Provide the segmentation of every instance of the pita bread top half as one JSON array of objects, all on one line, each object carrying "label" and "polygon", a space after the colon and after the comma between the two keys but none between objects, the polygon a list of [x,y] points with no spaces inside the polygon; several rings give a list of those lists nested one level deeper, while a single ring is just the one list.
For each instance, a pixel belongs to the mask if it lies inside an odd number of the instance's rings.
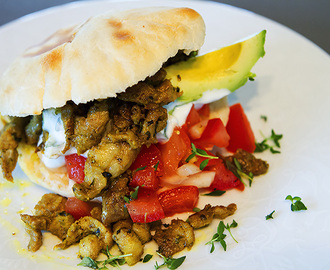
[{"label": "pita bread top half", "polygon": [[21,116],[40,114],[44,108],[60,107],[70,100],[77,104],[84,103],[96,99],[115,97],[117,93],[123,92],[128,87],[156,73],[169,58],[177,54],[178,50],[182,50],[186,53],[199,49],[203,45],[205,34],[205,25],[203,20],[197,12],[188,8],[154,8],[138,9],[114,13],[115,12],[106,13],[92,18],[78,27],[58,31],[42,44],[28,50],[7,69],[0,80],[0,113],[4,115]]}]

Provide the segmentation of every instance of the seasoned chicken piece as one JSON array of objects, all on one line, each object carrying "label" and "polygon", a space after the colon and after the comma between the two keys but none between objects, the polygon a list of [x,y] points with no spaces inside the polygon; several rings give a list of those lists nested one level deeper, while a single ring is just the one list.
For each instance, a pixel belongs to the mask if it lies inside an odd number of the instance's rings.
[{"label": "seasoned chicken piece", "polygon": [[165,70],[161,68],[161,70],[157,72],[154,76],[147,78],[144,82],[140,82],[133,86],[128,88],[125,92],[119,94],[118,98],[125,101],[134,102],[139,104],[146,105],[152,103],[163,105],[167,104],[173,101],[182,95],[182,93],[178,88],[174,88],[169,80],[164,80],[167,74]]},{"label": "seasoned chicken piece", "polygon": [[159,247],[158,250],[159,253],[166,257],[170,257],[174,254],[182,250],[186,247],[189,249],[193,246],[195,239],[194,232],[192,226],[188,223],[184,221],[179,219],[171,220],[171,223],[168,228],[164,230],[160,229],[156,229],[155,236],[154,234],[153,238],[157,243]]},{"label": "seasoned chicken piece", "polygon": [[112,235],[111,231],[100,222],[92,217],[86,216],[81,218],[72,224],[69,228],[67,232],[66,237],[62,242],[54,247],[56,249],[65,249],[74,244],[79,242],[82,239],[89,235],[95,234],[97,237],[102,250],[103,249],[109,248],[113,245]]},{"label": "seasoned chicken piece", "polygon": [[85,257],[89,257],[95,261],[103,247],[102,246],[98,238],[95,234],[90,234],[80,240],[79,245],[79,252],[78,257],[82,258],[81,259]]},{"label": "seasoned chicken piece", "polygon": [[118,246],[120,250],[124,255],[127,255],[132,254],[129,256],[125,257],[125,260],[128,265],[131,266],[139,262],[144,251],[144,247],[139,238],[132,230],[132,226],[130,221],[124,220],[123,221],[119,221],[114,224],[113,229],[113,239],[116,243]]},{"label": "seasoned chicken piece", "polygon": [[102,206],[100,205],[101,206],[96,206],[92,208],[91,213],[90,211],[91,217],[92,217],[97,220],[101,222],[103,221],[101,221],[102,217]]},{"label": "seasoned chicken piece", "polygon": [[132,231],[137,235],[140,240],[142,244],[144,244],[150,241],[151,241],[152,237],[150,231],[150,224],[146,223],[133,223],[132,227]]},{"label": "seasoned chicken piece", "polygon": [[21,220],[27,225],[36,231],[39,231],[43,230],[51,232],[52,234],[57,236],[62,240],[65,238],[67,231],[73,222],[75,221],[73,217],[69,214],[63,211],[64,212],[58,212],[56,213],[52,216],[32,216],[24,214],[21,215]]},{"label": "seasoned chicken piece", "polygon": [[25,223],[27,232],[30,236],[30,241],[28,247],[28,249],[35,252],[39,249],[42,243],[42,230],[48,231],[57,236],[62,240],[65,238],[68,229],[75,220],[72,216],[64,211],[65,207],[65,203],[67,199],[59,195],[50,193],[51,194],[45,194],[35,207],[35,214],[34,216],[23,214],[21,214],[21,220]]},{"label": "seasoned chicken piece", "polygon": [[27,144],[33,145],[37,145],[38,141],[39,141],[39,137],[42,132],[42,115],[33,115],[29,123],[26,125],[25,130]]},{"label": "seasoned chicken piece", "polygon": [[255,176],[262,175],[260,174],[265,174],[267,171],[269,166],[267,162],[260,159],[254,158],[256,157],[252,154],[244,150],[240,149],[238,149],[235,153],[235,154],[231,156],[225,157],[226,165],[230,167],[233,167],[233,171],[237,169],[235,164],[234,161],[234,157],[238,161],[240,165],[242,170],[245,174],[249,174],[250,172]]},{"label": "seasoned chicken piece", "polygon": [[95,102],[93,106],[89,109],[87,117],[79,116],[75,118],[74,127],[74,132],[71,143],[77,150],[78,154],[81,154],[92,148],[94,146],[100,143],[101,140],[106,129],[106,125],[110,119],[109,116],[109,106],[106,100],[100,102]]},{"label": "seasoned chicken piece", "polygon": [[18,155],[17,149],[19,141],[24,138],[24,128],[28,121],[27,117],[24,118],[20,117],[11,117],[11,122],[7,123],[1,132],[0,137],[0,165],[2,170],[3,176],[7,180],[13,182],[12,172],[15,168],[17,163]]},{"label": "seasoned chicken piece", "polygon": [[28,246],[28,250],[34,252],[36,252],[41,246],[43,242],[42,239],[42,235],[41,230],[37,230],[33,229],[30,225],[26,224],[25,228],[26,232],[30,235],[30,240]]},{"label": "seasoned chicken piece", "polygon": [[109,188],[102,196],[102,222],[105,226],[109,226],[113,223],[123,219],[128,219],[129,215],[125,206],[124,196],[126,196],[129,194],[129,190],[127,184],[129,182],[130,176],[127,172],[125,174],[118,177],[112,180]]},{"label": "seasoned chicken piece", "polygon": [[44,194],[41,199],[34,208],[35,214],[37,216],[43,216],[41,215],[49,216],[53,215],[56,212],[61,212],[65,210],[65,204],[67,200],[68,199],[60,195],[52,193],[47,193],[49,194]]},{"label": "seasoned chicken piece", "polygon": [[201,228],[206,226],[210,224],[214,218],[223,219],[231,215],[233,215],[236,210],[237,209],[236,204],[231,204],[226,207],[224,206],[216,206],[212,207],[210,206],[212,205],[209,204],[205,205],[204,209],[196,213],[189,216],[188,221],[191,226],[195,229]]},{"label": "seasoned chicken piece", "polygon": [[134,149],[125,141],[112,141],[111,136],[106,136],[98,146],[94,147],[88,152],[88,156],[85,165],[85,181],[81,184],[74,184],[73,191],[78,199],[86,201],[93,199],[101,193],[103,189],[107,187],[108,179],[117,177],[123,173],[128,169],[135,159],[140,150],[141,149]]}]

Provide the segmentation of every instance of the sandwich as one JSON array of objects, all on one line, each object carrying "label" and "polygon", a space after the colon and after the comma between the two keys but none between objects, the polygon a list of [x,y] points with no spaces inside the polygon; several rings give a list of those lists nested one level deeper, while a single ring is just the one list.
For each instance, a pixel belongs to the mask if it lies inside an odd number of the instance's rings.
[{"label": "sandwich", "polygon": [[[49,231],[62,239],[62,243],[54,247],[64,249],[80,241],[79,256],[95,260],[102,249],[107,250],[115,240],[129,265],[137,264],[143,253],[143,244],[151,240],[150,227],[144,242],[132,231],[134,225],[145,224],[140,228],[147,229],[146,223],[151,223],[180,212],[191,212],[197,203],[200,189],[223,190],[242,187],[241,179],[234,164],[241,163],[240,173],[258,175],[267,172],[268,164],[250,155],[255,147],[253,134],[241,106],[228,107],[226,96],[255,77],[250,69],[264,53],[265,30],[248,39],[216,51],[196,57],[198,51],[204,43],[205,25],[201,15],[189,8],[173,8],[157,7],[105,13],[92,18],[81,25],[60,30],[50,37],[45,42],[29,49],[8,68],[0,79],[0,107],[2,130],[0,134],[0,162],[3,178],[13,182],[13,174],[17,161],[30,180],[55,193],[44,195],[35,208],[36,216],[20,215],[31,238],[28,249],[32,251],[38,250],[42,243],[41,230]],[[226,207],[206,205],[202,211],[191,216],[187,222],[177,219],[165,230],[158,226],[153,237],[159,246],[159,253],[168,258],[186,247],[190,248],[194,242],[193,230],[207,226],[215,218],[223,219],[236,211],[236,204],[231,204]],[[103,201],[79,217],[75,215],[82,202],[90,206],[99,198]],[[238,151],[234,156],[224,157],[216,152],[218,148],[232,152]],[[75,197],[80,203],[74,203],[75,211],[69,210],[69,199],[63,197]],[[237,133],[237,125],[244,128]]]},{"label": "sandwich", "polygon": [[[188,8],[149,8],[120,12],[109,12],[92,18],[81,25],[58,31],[43,43],[29,49],[6,70],[0,81],[0,109],[3,121],[6,125],[1,134],[1,165],[4,178],[13,181],[12,172],[17,162],[32,181],[60,194],[71,196],[75,195],[83,200],[93,199],[106,187],[109,178],[115,178],[127,170],[143,145],[156,144],[156,134],[166,126],[167,112],[162,106],[174,100],[181,94],[179,90],[171,85],[170,81],[164,78],[164,67],[179,60],[187,59],[203,45],[205,33],[205,27],[202,17],[195,11]],[[69,177],[64,166],[64,155],[75,153],[86,156],[85,181],[81,184],[75,184]],[[141,94],[139,99],[137,92]]]}]

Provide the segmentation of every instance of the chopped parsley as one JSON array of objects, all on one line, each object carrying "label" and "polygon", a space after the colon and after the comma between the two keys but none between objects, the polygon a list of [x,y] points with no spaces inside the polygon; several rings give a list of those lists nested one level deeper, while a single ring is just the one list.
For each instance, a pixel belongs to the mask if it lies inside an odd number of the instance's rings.
[{"label": "chopped parsley", "polygon": [[177,269],[184,261],[186,257],[187,256],[185,256],[178,258],[167,258],[162,255],[158,253],[157,253],[159,256],[163,258],[164,262],[164,263],[160,265],[159,266],[157,261],[154,266],[156,270],[162,267],[166,267],[165,266],[169,269]]},{"label": "chopped parsley", "polygon": [[293,197],[290,195],[289,195],[284,199],[287,200],[291,201],[291,211],[296,211],[307,210],[307,208],[301,200],[301,198],[297,196]]},{"label": "chopped parsley", "polygon": [[[257,142],[255,142],[256,147],[255,152],[256,153],[263,152],[267,150],[268,149],[274,154],[281,153],[279,150],[280,146],[280,142],[279,142],[283,137],[283,135],[281,134],[276,134],[274,130],[272,128],[271,132],[271,136],[266,138],[259,143]],[[269,142],[272,142],[272,145],[269,144]]]},{"label": "chopped parsley", "polygon": [[275,212],[275,210],[273,210],[270,214],[266,215],[265,218],[267,220],[275,218],[273,216],[273,215]]},{"label": "chopped parsley", "polygon": [[214,156],[210,155],[204,150],[196,148],[196,147],[192,142],[191,144],[192,150],[192,154],[187,157],[186,162],[188,162],[193,158],[196,156],[204,157],[207,158],[207,159],[201,162],[200,166],[200,170],[203,170],[207,165],[209,161],[209,159],[219,159],[219,157]]}]

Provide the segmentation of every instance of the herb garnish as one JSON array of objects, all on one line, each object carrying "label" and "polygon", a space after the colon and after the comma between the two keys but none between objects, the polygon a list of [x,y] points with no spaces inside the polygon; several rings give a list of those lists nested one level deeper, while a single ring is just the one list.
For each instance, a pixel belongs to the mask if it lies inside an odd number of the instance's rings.
[{"label": "herb garnish", "polygon": [[139,168],[138,168],[134,171],[136,172],[142,170],[143,170],[148,166],[144,166]]},{"label": "herb garnish", "polygon": [[160,161],[158,161],[154,166],[155,171],[157,171]]},{"label": "herb garnish", "polygon": [[166,267],[169,269],[177,269],[184,261],[186,257],[187,256],[185,256],[178,258],[167,258],[162,255],[158,253],[157,254],[164,259],[164,263],[160,265],[156,262],[154,266],[156,270],[162,267],[168,266]]},{"label": "herb garnish", "polygon": [[289,195],[284,199],[286,200],[290,200],[291,202],[291,211],[296,211],[307,210],[307,208],[301,200],[301,198],[297,196],[293,197],[290,195]]},{"label": "herb garnish", "polygon": [[209,193],[203,194],[201,195],[205,196],[220,196],[224,194],[225,193],[227,192],[225,191],[219,190],[215,190]]},{"label": "herb garnish", "polygon": [[200,149],[196,148],[196,147],[192,142],[191,144],[192,152],[191,156],[190,154],[186,160],[186,162],[190,162],[189,161],[196,156],[199,156],[207,158],[207,159],[201,162],[200,166],[200,170],[203,170],[207,165],[209,161],[209,159],[219,159],[219,157],[209,155],[205,150]]},{"label": "herb garnish", "polygon": [[234,160],[234,164],[236,168],[236,173],[235,171],[233,172],[238,179],[246,186],[245,182],[243,181],[242,177],[247,178],[249,182],[249,186],[251,187],[253,179],[253,177],[254,177],[252,172],[249,172],[249,174],[244,173],[242,170],[241,165],[237,159],[235,157]]},{"label": "herb garnish", "polygon": [[141,186],[136,186],[138,187],[135,187],[134,191],[131,192],[129,197],[125,196],[124,195],[124,199],[126,203],[130,203],[131,200],[133,200],[137,199],[139,187]]},{"label": "herb garnish", "polygon": [[224,230],[227,229],[234,241],[237,243],[237,241],[233,236],[231,232],[231,228],[233,228],[237,227],[238,224],[237,223],[234,219],[232,223],[232,224],[228,225],[230,224],[225,225],[223,221],[220,221],[218,226],[217,229],[217,233],[215,233],[210,241],[205,244],[211,244],[211,248],[210,253],[211,253],[215,250],[215,246],[214,243],[216,242],[220,242],[225,252],[227,248],[227,245],[224,239],[226,238],[226,234],[224,234]]},{"label": "herb garnish", "polygon": [[265,216],[266,220],[273,219],[274,218],[273,215],[275,212],[275,211],[274,209],[271,213]]},{"label": "herb garnish", "polygon": [[131,254],[130,254],[114,256],[110,254],[108,247],[107,246],[107,250],[101,252],[104,253],[107,257],[107,259],[103,261],[95,261],[89,257],[84,257],[80,263],[79,262],[78,266],[90,267],[89,268],[100,270],[106,270],[108,269],[106,265],[110,265],[110,266],[119,268],[120,270],[119,266],[125,264],[125,260],[124,258],[133,255]]},{"label": "herb garnish", "polygon": [[148,254],[146,254],[142,261],[144,263],[146,263],[150,261],[153,256],[154,255]]},{"label": "herb garnish", "polygon": [[259,117],[266,122],[267,122],[268,118],[266,117],[268,116],[262,115]]},{"label": "herb garnish", "polygon": [[[280,148],[280,145],[279,140],[282,139],[283,135],[281,134],[276,134],[272,128],[271,132],[271,136],[265,139],[259,143],[255,142],[256,148],[254,152],[256,153],[263,152],[268,149],[274,154],[278,153],[282,153],[277,149],[274,148]],[[270,141],[272,141],[274,145],[272,146],[267,143]]]}]

